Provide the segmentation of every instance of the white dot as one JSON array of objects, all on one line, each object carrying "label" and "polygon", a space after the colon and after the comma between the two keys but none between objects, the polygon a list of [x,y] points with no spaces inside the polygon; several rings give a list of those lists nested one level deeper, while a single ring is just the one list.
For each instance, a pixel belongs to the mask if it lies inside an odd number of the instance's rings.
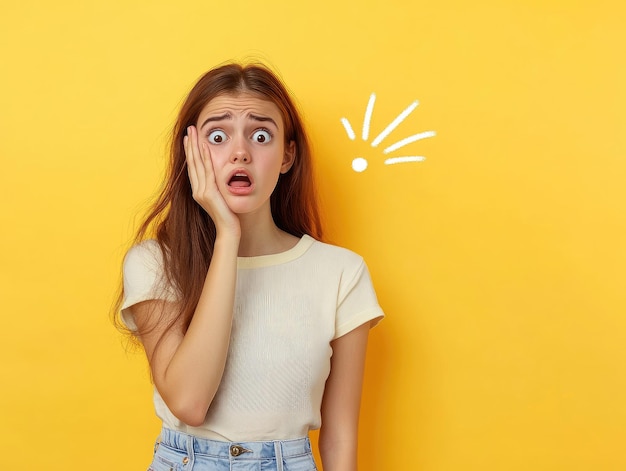
[{"label": "white dot", "polygon": [[363,158],[360,157],[356,158],[352,161],[352,167],[354,171],[358,172],[362,172],[367,168],[368,164],[367,160]]}]

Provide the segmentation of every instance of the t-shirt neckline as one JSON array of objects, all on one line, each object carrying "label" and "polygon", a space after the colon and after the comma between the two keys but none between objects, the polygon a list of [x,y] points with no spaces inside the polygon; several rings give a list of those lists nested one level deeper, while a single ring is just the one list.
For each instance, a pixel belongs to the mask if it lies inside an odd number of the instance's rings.
[{"label": "t-shirt neckline", "polygon": [[308,250],[315,241],[311,236],[304,234],[294,247],[283,252],[274,254],[246,257],[237,257],[237,267],[240,269],[249,269],[283,264],[289,262],[298,258]]}]

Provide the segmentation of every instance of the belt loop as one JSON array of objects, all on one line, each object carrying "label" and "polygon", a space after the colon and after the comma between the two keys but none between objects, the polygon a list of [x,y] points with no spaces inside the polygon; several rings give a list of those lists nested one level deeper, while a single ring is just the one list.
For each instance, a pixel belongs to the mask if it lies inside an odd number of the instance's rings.
[{"label": "belt loop", "polygon": [[[183,464],[186,465],[183,469],[192,469],[195,461],[194,448],[194,438],[192,435],[188,435],[187,438],[187,455],[188,460],[184,460]],[[189,463],[189,467],[186,466]]]},{"label": "belt loop", "polygon": [[276,466],[277,471],[283,471],[283,466],[282,447],[282,443],[279,441],[275,441],[274,443]]}]

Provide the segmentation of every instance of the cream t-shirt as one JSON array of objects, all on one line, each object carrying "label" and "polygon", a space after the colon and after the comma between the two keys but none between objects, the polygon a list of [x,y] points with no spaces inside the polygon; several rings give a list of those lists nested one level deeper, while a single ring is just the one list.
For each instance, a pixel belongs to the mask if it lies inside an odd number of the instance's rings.
[{"label": "cream t-shirt", "polygon": [[[239,257],[232,332],[226,366],[221,383],[202,426],[190,428],[171,413],[155,388],[154,393],[155,408],[165,427],[209,439],[232,441],[281,440],[305,437],[309,430],[320,428],[321,422],[320,408],[326,380],[330,371],[331,341],[369,321],[372,327],[383,317],[363,258],[349,250],[323,243],[305,234],[293,248],[283,253],[253,257]],[[129,328],[136,328],[129,307],[139,302],[156,298],[176,299],[176,294],[162,282],[162,255],[156,241],[150,240],[133,247],[127,254],[124,264],[124,297],[122,316]]]}]

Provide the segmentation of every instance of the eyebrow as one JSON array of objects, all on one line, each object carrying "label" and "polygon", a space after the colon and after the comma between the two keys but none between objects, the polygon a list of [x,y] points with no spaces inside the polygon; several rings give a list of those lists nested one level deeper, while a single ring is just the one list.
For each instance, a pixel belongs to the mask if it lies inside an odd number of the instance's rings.
[{"label": "eyebrow", "polygon": [[[232,114],[228,112],[222,115],[212,116],[208,118],[204,121],[200,127],[201,129],[210,122],[220,121],[227,120],[232,120]],[[270,117],[250,114],[248,116],[249,119],[260,122],[271,122],[277,129],[278,127],[277,122]]]},{"label": "eyebrow", "polygon": [[225,113],[225,114],[217,116],[212,116],[208,118],[204,121],[200,127],[201,130],[206,124],[210,122],[227,120],[228,119],[232,119],[232,115],[229,113]]},{"label": "eyebrow", "polygon": [[261,116],[250,114],[249,117],[250,119],[261,122],[271,122],[277,129],[278,127],[277,123],[271,118],[272,117]]}]

